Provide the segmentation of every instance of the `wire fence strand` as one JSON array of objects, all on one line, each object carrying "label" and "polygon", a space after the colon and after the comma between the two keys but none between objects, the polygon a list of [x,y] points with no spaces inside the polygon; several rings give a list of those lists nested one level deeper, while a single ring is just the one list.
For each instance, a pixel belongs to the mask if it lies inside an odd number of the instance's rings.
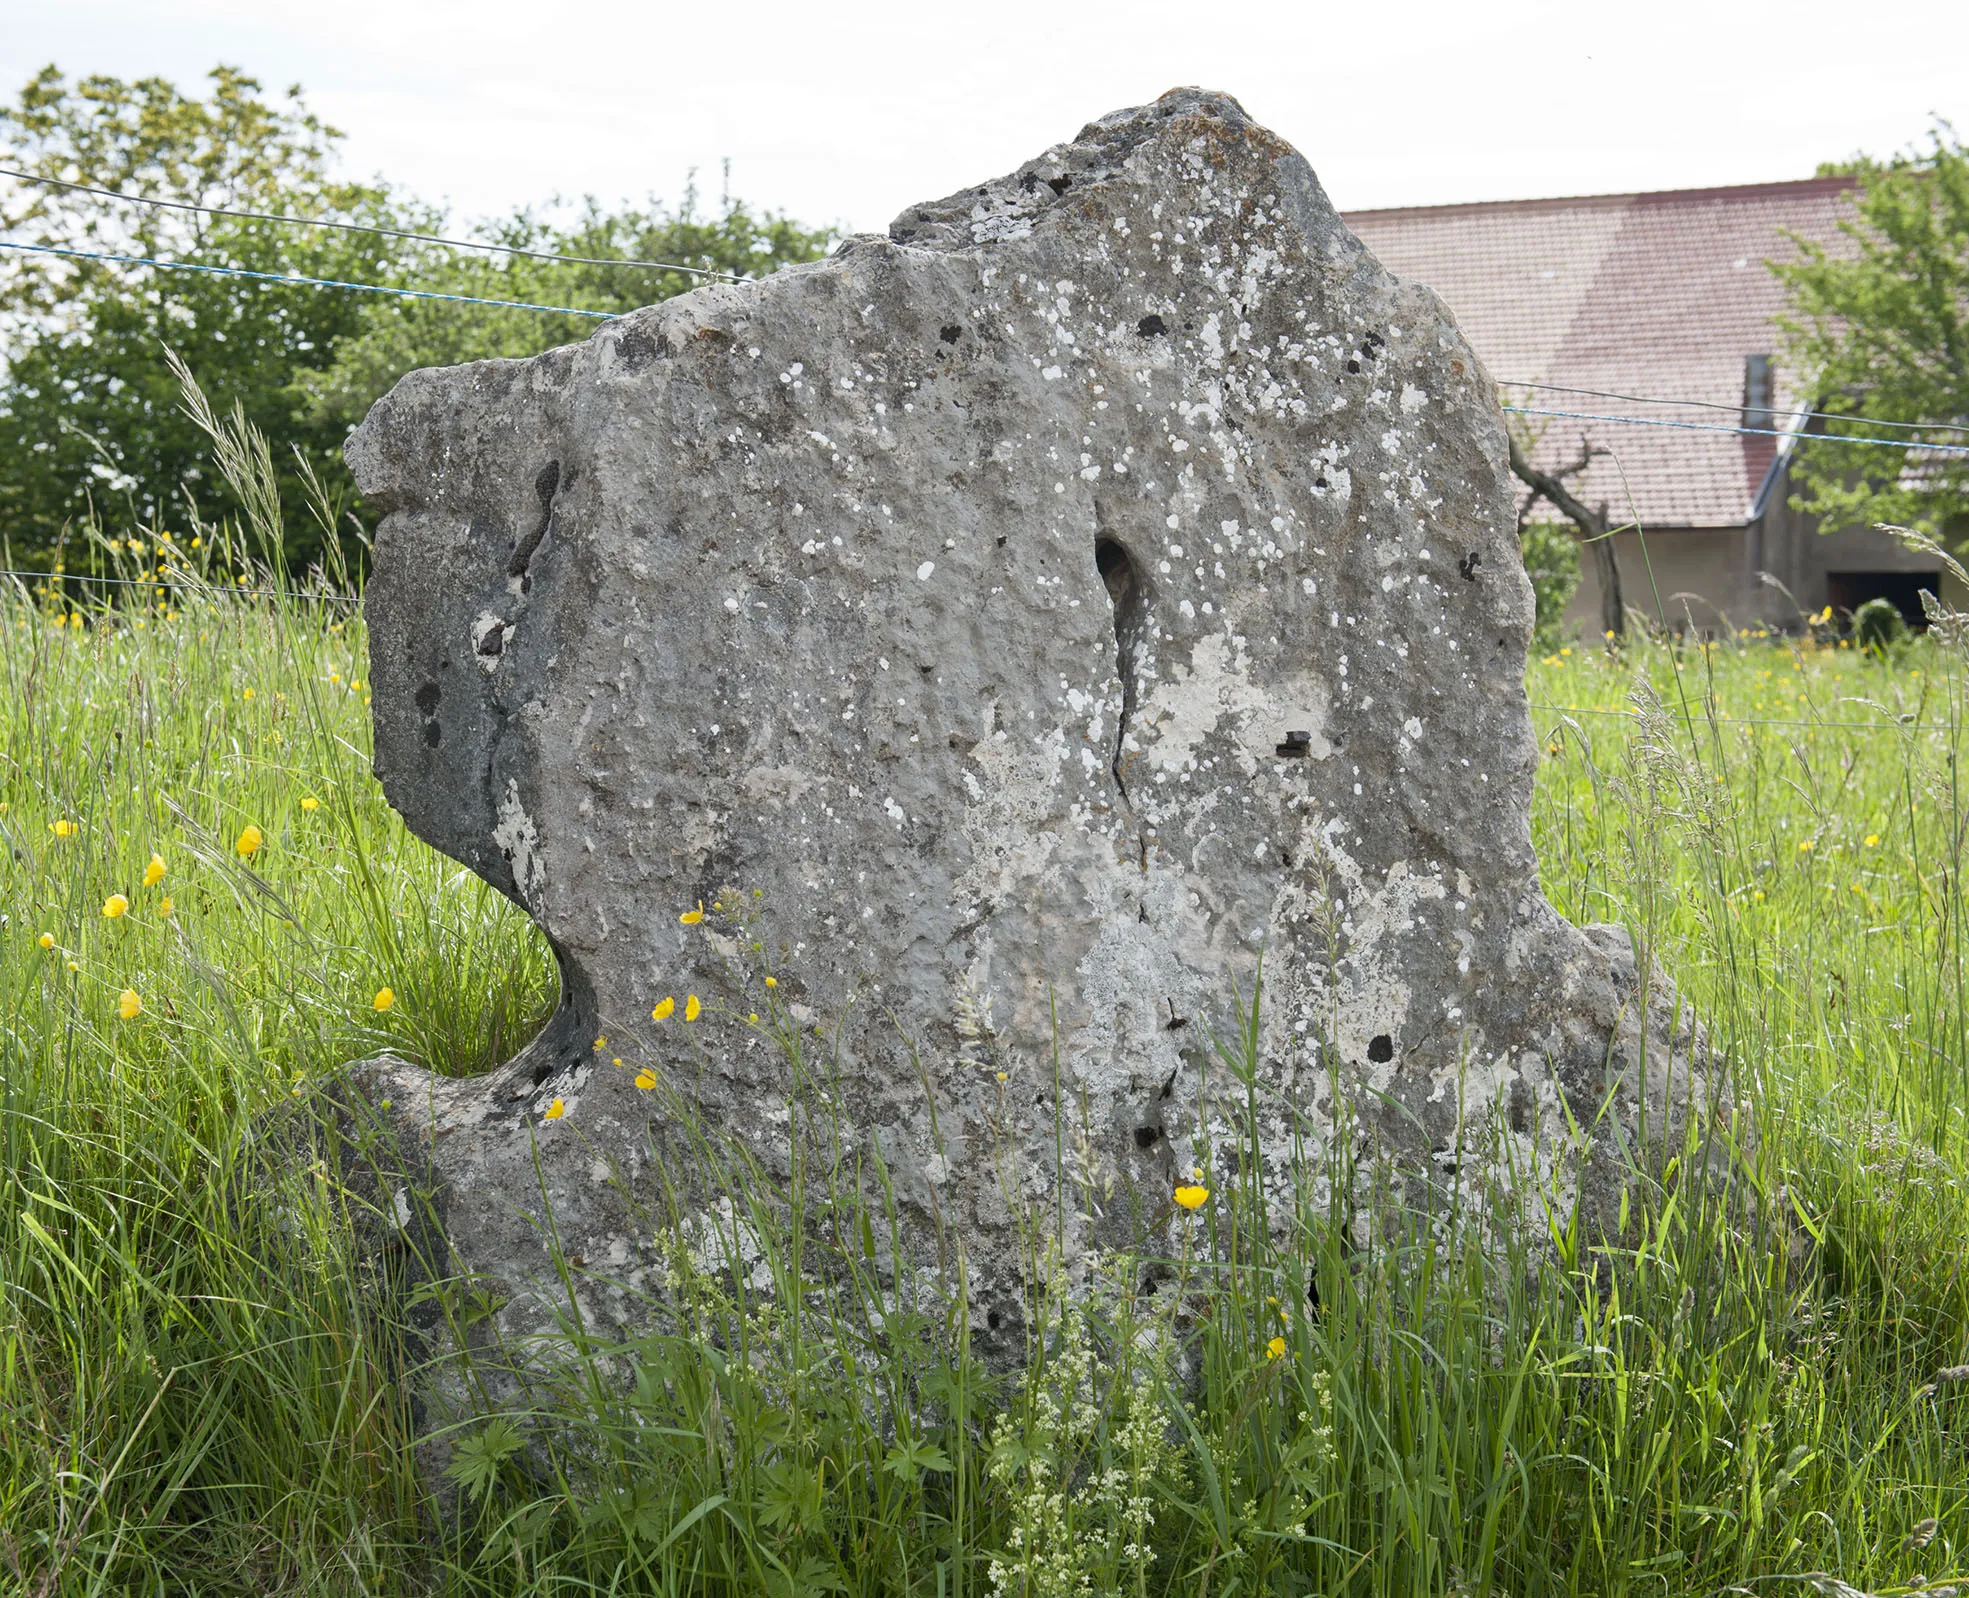
[{"label": "wire fence strand", "polygon": [[[1500,388],[1567,394],[1651,405],[1692,408],[1741,413],[1751,407],[1723,402],[1639,395],[1621,392],[1513,380],[1497,379],[1495,384]],[[1969,425],[1894,421],[1848,413],[1838,413],[1815,410],[1785,410],[1774,405],[1758,408],[1771,414],[1791,417],[1800,422],[1819,420],[1860,422],[1878,428],[1969,434]],[[1908,447],[1920,447],[1923,441],[1911,440]]]},{"label": "wire fence strand", "polygon": [[438,235],[330,219],[306,218],[127,194],[122,192],[0,167],[0,175],[21,181],[109,198],[136,205],[207,215],[368,234],[459,249],[498,253],[556,263],[629,267],[680,272],[723,281],[748,281],[741,275],[674,262],[608,257],[583,257],[473,240],[452,239]]},{"label": "wire fence strand", "polygon": [[618,319],[619,314],[355,282],[257,271],[242,268],[86,251],[0,240],[0,248],[87,260],[242,278],[287,285],[340,289],[406,298],[518,309],[602,320]]},{"label": "wire fence strand", "polygon": [[[0,248],[60,257],[232,277],[285,285],[340,289],[404,298],[516,309],[602,320],[618,320],[621,314],[566,307],[221,266],[0,240]],[[1922,440],[1827,434],[1804,435],[1794,428],[1764,428],[1506,405],[1500,408],[1510,414],[1667,429],[1888,448],[1927,455],[1969,455],[1969,445],[1938,444]],[[1636,403],[1707,405],[1711,402],[1668,400],[1606,394]],[[1924,428],[1930,424],[1878,421],[1882,427]],[[1553,390],[1560,392],[1599,393],[1591,390]]]},{"label": "wire fence strand", "polygon": [[1769,429],[1629,416],[1513,406],[1501,406],[1507,413],[1531,416],[1601,422],[1633,426],[1798,440],[1802,441],[1887,447],[1906,453],[1969,455],[1969,445],[1948,445],[1908,439],[1890,439],[1833,434],[1803,434],[1794,429]]}]

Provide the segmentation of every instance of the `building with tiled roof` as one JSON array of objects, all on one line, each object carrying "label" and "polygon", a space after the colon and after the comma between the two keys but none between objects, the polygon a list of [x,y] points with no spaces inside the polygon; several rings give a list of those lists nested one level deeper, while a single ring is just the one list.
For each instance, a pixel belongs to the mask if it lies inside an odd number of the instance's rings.
[{"label": "building with tiled roof", "polygon": [[[1797,258],[1797,237],[1840,249],[1851,210],[1851,180],[1835,177],[1724,188],[1359,211],[1345,219],[1384,266],[1440,294],[1512,407],[1575,414],[1510,417],[1535,466],[1553,472],[1599,450],[1565,485],[1586,505],[1605,506],[1613,525],[1637,523],[1647,542],[1627,531],[1612,540],[1628,608],[1656,611],[1648,567],[1671,625],[1788,623],[1827,604],[1844,610],[1882,593],[1919,616],[1918,585],[1936,586],[1933,565],[1868,527],[1822,532],[1790,507],[1786,438],[1727,431],[1742,426],[1788,433],[1811,406],[1810,375],[1788,372],[1776,358],[1785,294],[1768,263]],[[1568,611],[1569,623],[1596,625],[1601,606],[1592,561],[1582,561],[1582,587]],[[1680,425],[1636,425],[1610,416]]]}]

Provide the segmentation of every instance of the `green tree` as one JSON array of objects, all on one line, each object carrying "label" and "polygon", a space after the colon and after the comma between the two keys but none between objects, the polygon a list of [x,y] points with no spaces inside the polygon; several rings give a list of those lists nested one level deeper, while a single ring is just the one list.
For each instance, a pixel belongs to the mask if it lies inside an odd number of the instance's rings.
[{"label": "green tree", "polygon": [[[556,226],[524,210],[480,228],[477,240],[535,254],[478,253],[423,244],[399,262],[399,271],[421,288],[486,299],[618,314],[724,279],[762,276],[782,265],[819,258],[837,236],[832,229],[808,229],[776,212],[758,212],[727,196],[715,212],[704,211],[693,182],[677,206],[607,212],[590,196],[571,217]],[[369,307],[361,332],[339,344],[333,362],[298,375],[310,420],[352,429],[375,400],[408,370],[487,358],[524,356],[588,337],[597,325],[592,318],[552,311],[495,310],[443,302],[407,300]]]},{"label": "green tree", "polygon": [[[0,252],[0,325],[5,331],[6,381],[0,392],[0,531],[18,556],[46,556],[92,509],[143,524],[165,519],[182,485],[197,484],[209,443],[179,408],[179,384],[164,358],[168,343],[200,374],[223,409],[236,405],[269,436],[295,446],[318,469],[331,469],[339,435],[300,404],[299,374],[328,364],[341,341],[361,331],[367,311],[358,295],[10,250]],[[38,177],[189,204],[398,225],[404,209],[383,186],[337,182],[329,176],[339,133],[311,113],[297,89],[270,101],[255,80],[229,67],[214,70],[206,97],[187,96],[163,79],[86,78],[71,84],[52,66],[33,77],[14,105],[0,106],[0,164]],[[402,243],[370,234],[296,228],[127,203],[43,183],[14,182],[0,198],[0,226],[16,241],[61,249],[346,279],[386,280],[396,271]],[[224,508],[219,484],[199,485]]]},{"label": "green tree", "polygon": [[[1919,442],[1969,445],[1969,153],[1947,124],[1937,125],[1927,147],[1886,161],[1862,159],[1840,168],[1857,178],[1853,216],[1836,246],[1799,239],[1800,260],[1772,266],[1788,291],[1790,311],[1782,320],[1788,358],[1823,408],[1858,418],[1822,423],[1829,436],[1879,436],[1890,421],[1943,424],[1906,435]],[[1920,527],[1938,535],[1959,534],[1969,515],[1969,455],[1883,450],[1808,438],[1798,449],[1796,505],[1820,516],[1827,527],[1877,521]]]},{"label": "green tree", "polygon": [[[707,212],[690,186],[680,206],[607,211],[592,199],[549,220],[523,210],[476,230],[477,251],[441,243],[446,217],[382,183],[339,182],[331,175],[341,134],[311,113],[297,88],[270,102],[256,81],[227,66],[213,71],[205,98],[186,96],[164,79],[87,78],[72,84],[51,66],[31,80],[14,106],[0,105],[0,164],[43,178],[161,200],[389,230],[372,232],[203,215],[30,182],[0,183],[0,228],[18,241],[65,249],[329,279],[616,314],[687,291],[712,274],[747,278],[824,254],[834,235],[730,200]],[[172,502],[186,491],[227,512],[224,485],[199,481],[209,442],[182,410],[166,347],[183,357],[221,412],[236,408],[276,444],[285,489],[297,498],[310,470],[344,503],[354,500],[339,446],[374,401],[412,367],[535,353],[591,334],[593,317],[414,299],[0,249],[0,330],[7,367],[0,395],[0,532],[18,556],[44,560],[94,510],[118,520],[173,522]],[[285,559],[295,568],[322,558],[321,529],[294,515]],[[343,522],[344,557],[354,557],[358,522]]]}]

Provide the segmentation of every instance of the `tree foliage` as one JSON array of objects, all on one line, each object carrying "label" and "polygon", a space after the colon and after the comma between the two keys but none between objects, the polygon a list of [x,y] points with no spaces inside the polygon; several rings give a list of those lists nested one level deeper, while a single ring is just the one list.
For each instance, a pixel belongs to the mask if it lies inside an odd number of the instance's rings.
[{"label": "tree foliage", "polygon": [[[6,384],[0,392],[0,526],[16,556],[46,554],[95,507],[142,524],[168,519],[182,484],[197,483],[210,444],[179,407],[179,384],[164,358],[167,344],[203,375],[219,400],[329,469],[337,439],[332,427],[297,414],[297,375],[326,365],[370,313],[355,297],[193,273],[9,251],[0,267],[0,313],[6,329]],[[270,102],[251,78],[223,66],[211,74],[206,98],[189,97],[162,79],[85,78],[71,85],[51,66],[31,80],[15,105],[0,107],[0,163],[42,177],[166,201],[382,223],[400,211],[384,187],[335,182],[329,175],[338,132],[312,115],[296,90]],[[14,239],[54,248],[326,277],[376,279],[393,271],[398,250],[375,236],[234,220],[114,201],[74,190],[20,182],[0,202],[0,220]]]},{"label": "tree foliage", "polygon": [[[354,502],[339,446],[370,405],[408,369],[493,356],[523,356],[591,334],[592,318],[418,300],[11,250],[0,252],[0,535],[17,559],[47,560],[67,541],[72,569],[91,513],[144,525],[175,521],[174,505],[186,491],[226,509],[223,486],[199,481],[209,442],[182,410],[166,348],[184,358],[222,413],[232,410],[292,450],[279,464],[291,490],[312,470],[340,503]],[[15,241],[61,249],[619,313],[698,286],[698,274],[628,265],[653,259],[747,277],[823,253],[833,235],[730,201],[706,213],[692,187],[679,206],[610,211],[595,203],[514,213],[471,234],[482,243],[593,259],[590,265],[461,250],[414,238],[160,208],[35,182],[0,180],[0,230]],[[52,65],[32,77],[14,104],[0,104],[0,164],[38,177],[149,199],[423,234],[444,232],[447,217],[384,182],[348,182],[334,175],[341,133],[313,114],[298,87],[271,98],[251,76],[221,65],[197,96],[163,79],[66,78]],[[297,516],[286,560],[298,567],[321,557],[320,529]]]},{"label": "tree foliage", "polygon": [[[751,277],[825,253],[833,233],[807,229],[775,213],[758,213],[728,196],[715,213],[704,212],[694,183],[677,207],[608,212],[589,198],[571,219],[554,226],[525,210],[480,229],[482,239],[511,248],[577,258],[566,262],[502,254],[480,254],[426,245],[416,247],[398,263],[399,281],[443,293],[616,314],[687,292],[716,277]],[[525,355],[588,337],[596,325],[592,318],[546,311],[499,310],[406,299],[367,317],[359,334],[341,343],[328,367],[304,371],[298,378],[309,416],[351,428],[380,394],[410,368]],[[642,262],[669,263],[668,269],[653,269]]]},{"label": "tree foliage", "polygon": [[1885,161],[1861,159],[1840,168],[1855,177],[1854,214],[1833,246],[1799,239],[1800,260],[1773,266],[1789,293],[1790,309],[1782,320],[1789,358],[1823,408],[1857,418],[1822,423],[1828,439],[1807,439],[1800,447],[1794,479],[1801,487],[1795,502],[1830,526],[1883,521],[1959,535],[1969,517],[1969,456],[1886,450],[1831,442],[1838,436],[1877,436],[1892,422],[1942,424],[1905,435],[1926,443],[1969,444],[1969,152],[1946,124],[1937,125],[1926,148]]}]

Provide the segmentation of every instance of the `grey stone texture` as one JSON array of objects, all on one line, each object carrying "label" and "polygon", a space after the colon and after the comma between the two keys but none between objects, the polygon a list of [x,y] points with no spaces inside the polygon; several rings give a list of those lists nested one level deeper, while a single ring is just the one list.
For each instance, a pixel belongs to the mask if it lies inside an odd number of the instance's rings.
[{"label": "grey stone texture", "polygon": [[1337,217],[1305,160],[1222,95],[1184,89],[1098,121],[1007,177],[904,212],[886,236],[853,237],[826,261],[642,309],[541,357],[411,373],[375,407],[347,448],[361,491],[384,510],[367,597],[378,777],[414,831],[507,893],[544,927],[562,968],[563,1004],[539,1041],[492,1077],[450,1081],[386,1060],[365,1079],[429,1160],[458,1264],[502,1284],[501,1330],[542,1332],[567,1294],[550,1263],[543,1188],[583,1315],[596,1327],[632,1326],[660,1277],[641,1205],[679,1171],[678,1101],[782,1171],[789,1159],[791,1067],[762,1025],[804,1027],[854,1154],[887,1162],[912,1257],[926,1266],[961,1241],[974,1323],[992,1353],[1013,1353],[1025,1303],[1019,1214],[1055,1215],[1061,1137],[1074,1173],[1066,1247],[1171,1246],[1171,1189],[1198,1165],[1220,1170],[1243,1089],[1205,1067],[1262,967],[1260,1118],[1268,1180],[1285,1181],[1296,1117],[1317,1168],[1331,1143],[1383,1151],[1396,1196],[1437,1208],[1513,1180],[1566,1199],[1601,1178],[1565,1119],[1597,1124],[1602,1153],[1690,1090],[1691,1030],[1672,998],[1642,992],[1625,934],[1565,923],[1541,895],[1527,817],[1537,750],[1521,679],[1532,621],[1494,385],[1433,293],[1385,273]]}]

